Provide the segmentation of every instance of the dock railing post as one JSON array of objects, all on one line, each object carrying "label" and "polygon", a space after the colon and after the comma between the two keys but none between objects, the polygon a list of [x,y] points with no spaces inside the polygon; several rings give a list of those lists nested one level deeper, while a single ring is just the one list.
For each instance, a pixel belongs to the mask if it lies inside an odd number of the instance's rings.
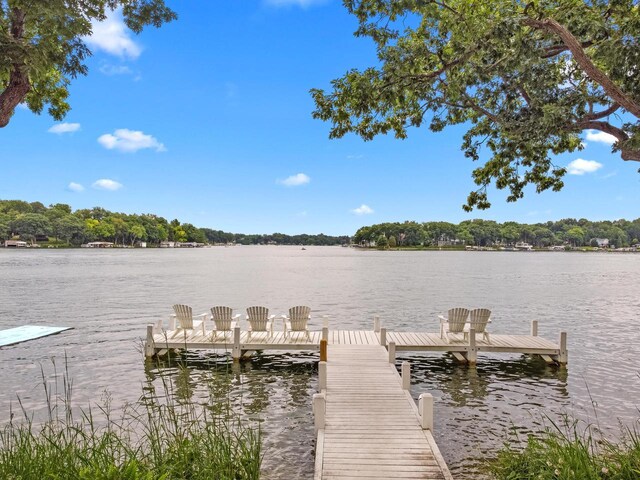
[{"label": "dock railing post", "polygon": [[321,393],[327,389],[327,365],[326,361],[320,361],[318,365],[319,377],[319,390]]},{"label": "dock railing post", "polygon": [[557,359],[559,363],[564,364],[568,363],[567,339],[567,332],[561,332],[560,335],[560,351]]},{"label": "dock railing post", "polygon": [[411,378],[410,369],[411,369],[410,364],[408,361],[404,361],[403,360],[401,369],[402,375],[402,388],[405,390],[410,390],[411,380],[410,376]]},{"label": "dock railing post", "polygon": [[425,430],[430,430],[433,434],[433,396],[429,393],[422,393],[419,397],[419,401],[418,406],[421,419],[421,427]]},{"label": "dock railing post", "polygon": [[147,329],[145,345],[145,357],[152,357],[155,352],[155,345],[153,336],[154,334],[154,324],[148,324]]},{"label": "dock railing post", "polygon": [[379,332],[380,332],[381,325],[380,324],[380,317],[376,315],[375,317],[374,315],[374,332],[378,333]]},{"label": "dock railing post", "polygon": [[323,315],[323,328],[327,328],[328,330],[329,324],[329,316],[327,315]]},{"label": "dock railing post", "polygon": [[389,363],[394,364],[395,364],[396,356],[396,346],[395,342],[389,342],[388,345],[388,349]]},{"label": "dock railing post", "polygon": [[318,393],[313,395],[313,403],[314,425],[315,432],[317,435],[317,432],[325,427],[326,396],[325,393]]},{"label": "dock railing post", "polygon": [[538,334],[538,320],[532,320],[531,323],[531,336],[537,336]]},{"label": "dock railing post", "polygon": [[322,330],[322,334],[321,339],[327,341],[328,341],[328,326],[323,326]]},{"label": "dock railing post", "polygon": [[469,346],[467,354],[467,361],[470,363],[475,364],[477,360],[476,336],[476,332],[474,328],[470,328],[469,333]]},{"label": "dock railing post", "polygon": [[380,343],[381,345],[386,347],[387,346],[386,333],[387,333],[386,328],[381,328],[380,331]]},{"label": "dock railing post", "polygon": [[233,335],[233,341],[232,358],[235,360],[239,360],[242,354],[240,346],[240,328],[241,327],[237,326],[234,328]]},{"label": "dock railing post", "polygon": [[322,362],[326,362],[327,360],[327,349],[328,341],[323,339],[320,342],[320,361]]}]

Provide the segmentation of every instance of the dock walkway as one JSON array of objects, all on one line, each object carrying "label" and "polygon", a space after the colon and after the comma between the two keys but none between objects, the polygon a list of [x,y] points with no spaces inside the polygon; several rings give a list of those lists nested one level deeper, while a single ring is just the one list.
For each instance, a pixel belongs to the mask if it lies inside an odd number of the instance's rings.
[{"label": "dock walkway", "polygon": [[314,399],[317,433],[315,480],[378,479],[388,478],[401,479],[432,479],[451,480],[452,476],[432,436],[432,402],[423,422],[416,405],[393,364],[389,362],[387,350],[381,345],[363,345],[336,344],[328,346],[328,360],[326,364],[326,379],[320,381],[327,387]]}]

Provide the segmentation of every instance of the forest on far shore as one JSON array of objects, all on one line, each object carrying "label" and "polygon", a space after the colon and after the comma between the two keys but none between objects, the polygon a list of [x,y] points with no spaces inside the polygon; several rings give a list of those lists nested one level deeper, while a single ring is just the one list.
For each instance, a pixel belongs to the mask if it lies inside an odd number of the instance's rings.
[{"label": "forest on far shore", "polygon": [[101,207],[73,210],[68,204],[54,204],[47,207],[40,202],[29,202],[18,200],[0,200],[0,242],[9,239],[19,239],[29,242],[44,241],[73,246],[95,241],[106,241],[124,245],[134,245],[138,242],[146,242],[154,246],[163,241],[192,242],[207,244],[225,244],[234,243],[246,245],[259,244],[304,245],[337,245],[350,243],[350,236],[332,236],[321,234],[288,235],[280,233],[266,234],[251,234],[231,233],[209,228],[199,228],[189,223],[182,223],[177,219],[169,220],[153,214],[130,214],[111,212]]}]

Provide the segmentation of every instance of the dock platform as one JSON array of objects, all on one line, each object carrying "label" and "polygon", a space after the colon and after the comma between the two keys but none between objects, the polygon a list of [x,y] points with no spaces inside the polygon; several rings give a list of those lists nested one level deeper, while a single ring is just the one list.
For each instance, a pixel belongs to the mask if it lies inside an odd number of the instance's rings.
[{"label": "dock platform", "polygon": [[317,438],[314,480],[379,479],[430,479],[453,480],[433,437],[433,398],[429,394],[421,396],[422,412],[418,409],[410,393],[408,378],[400,377],[385,348],[378,344],[367,344],[351,345],[342,343],[328,346],[328,360],[319,364],[319,372],[321,393],[314,396],[314,412]]},{"label": "dock platform", "polygon": [[472,334],[468,335],[468,340],[464,340],[462,335],[450,342],[440,337],[439,333],[388,331],[375,322],[373,330],[330,330],[326,326],[320,331],[311,331],[308,340],[302,332],[297,332],[287,339],[283,332],[274,332],[272,336],[267,332],[255,332],[249,336],[249,332],[243,331],[238,327],[233,331],[215,335],[209,330],[203,334],[201,330],[181,331],[176,335],[174,330],[163,330],[161,325],[148,325],[145,346],[145,354],[149,357],[175,349],[197,350],[195,349],[231,351],[232,357],[238,359],[249,352],[275,350],[317,351],[320,347],[320,342],[323,338],[331,345],[381,345],[390,350],[401,352],[449,352],[460,362],[476,363],[478,353],[519,353],[541,356],[546,362],[565,364],[568,360],[567,341],[566,332],[561,332],[558,344],[538,336],[538,322],[534,320],[531,324],[530,335],[511,335],[491,334],[490,342]]}]

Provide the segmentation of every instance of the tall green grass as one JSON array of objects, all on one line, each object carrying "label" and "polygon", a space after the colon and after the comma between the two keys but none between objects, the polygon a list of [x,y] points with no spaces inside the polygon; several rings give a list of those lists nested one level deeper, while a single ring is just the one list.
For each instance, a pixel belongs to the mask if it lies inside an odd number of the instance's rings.
[{"label": "tall green grass", "polygon": [[493,477],[500,480],[640,480],[640,434],[637,427],[624,428],[620,439],[615,441],[605,438],[595,425],[586,425],[565,415],[558,424],[551,420],[551,425],[539,436],[530,435],[523,449],[519,442],[507,443],[497,456],[489,465],[489,470]]},{"label": "tall green grass", "polygon": [[75,411],[71,406],[72,384],[65,366],[62,395],[55,392],[42,372],[47,418],[42,422],[36,422],[20,402],[21,414],[18,418],[11,412],[11,421],[0,430],[0,478],[15,480],[47,479],[126,480],[212,479],[227,480],[252,480],[260,477],[261,449],[260,431],[246,425],[228,410],[219,414],[219,400],[210,395],[208,405],[197,404],[191,401],[176,401],[169,380],[162,380],[163,395],[144,393],[140,402],[127,406],[117,418],[113,418],[108,399],[102,406]]}]

